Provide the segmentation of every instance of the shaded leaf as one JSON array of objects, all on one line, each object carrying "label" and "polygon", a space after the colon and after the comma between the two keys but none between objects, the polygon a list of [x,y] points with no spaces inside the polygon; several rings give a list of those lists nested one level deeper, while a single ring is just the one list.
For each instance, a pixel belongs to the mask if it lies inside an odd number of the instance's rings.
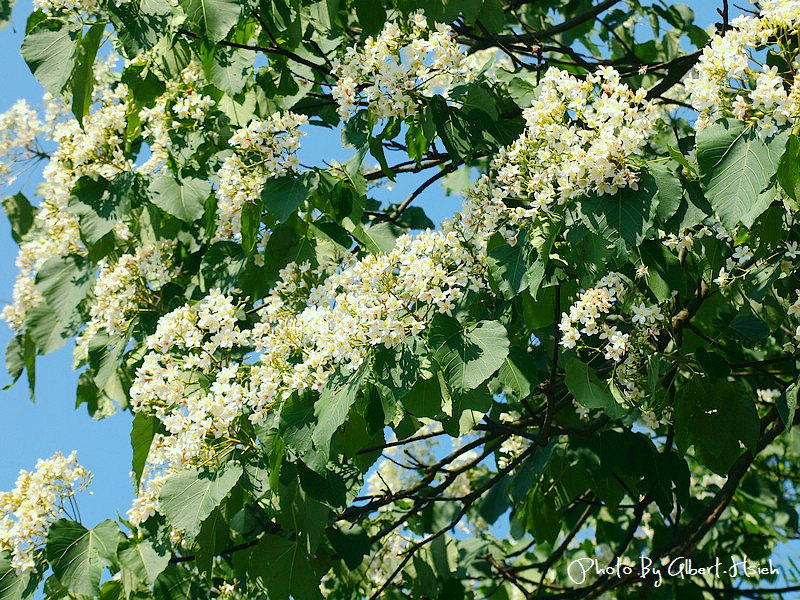
[{"label": "shaded leaf", "polygon": [[439,315],[434,320],[429,331],[429,345],[437,362],[442,368],[449,387],[458,393],[474,389],[500,368],[508,353],[509,342],[505,327],[497,321],[482,321],[470,327],[464,327],[456,319]]},{"label": "shaded leaf", "polygon": [[48,562],[61,583],[72,593],[95,597],[99,586],[103,568],[111,566],[116,557],[117,548],[121,538],[119,527],[113,520],[105,520],[92,529],[87,529],[79,523],[60,518],[50,526],[47,536],[46,554]]},{"label": "shaded leaf", "polygon": [[193,539],[199,531],[202,523],[219,504],[238,481],[243,471],[240,465],[228,463],[224,468],[216,472],[204,471],[194,468],[183,470],[171,476],[164,485],[159,496],[160,509],[171,525],[186,533],[188,538]]},{"label": "shaded leaf", "polygon": [[204,213],[204,203],[211,193],[211,185],[208,181],[191,177],[185,178],[178,182],[170,176],[159,176],[152,181],[148,189],[151,202],[165,211],[183,221],[191,223],[201,218]]},{"label": "shaded leaf", "polygon": [[711,205],[727,228],[732,229],[741,221],[744,226],[750,227],[756,219],[771,203],[774,194],[764,194],[776,172],[788,140],[788,131],[781,132],[766,140],[759,139],[755,128],[741,121],[723,119],[697,133],[697,158],[701,173],[701,183]]},{"label": "shaded leaf", "polygon": [[58,97],[66,85],[72,72],[81,32],[81,24],[66,24],[59,20],[53,19],[47,19],[34,26],[26,35],[21,48],[21,53],[32,73],[43,86],[48,91],[54,96]]}]

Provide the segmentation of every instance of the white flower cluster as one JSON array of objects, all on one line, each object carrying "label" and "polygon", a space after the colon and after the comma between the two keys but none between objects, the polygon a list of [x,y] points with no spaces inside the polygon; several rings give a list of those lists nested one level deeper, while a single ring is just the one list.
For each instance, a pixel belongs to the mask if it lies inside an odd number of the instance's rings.
[{"label": "white flower cluster", "polygon": [[[398,238],[395,248],[387,254],[371,255],[359,260],[349,255],[339,264],[327,264],[312,270],[309,264],[291,265],[281,272],[282,281],[258,307],[263,319],[250,330],[240,330],[236,320],[237,307],[230,298],[215,291],[197,305],[178,309],[160,319],[156,333],[146,341],[149,351],[131,389],[132,410],[154,413],[164,424],[168,434],[157,438],[151,449],[145,480],[129,518],[139,523],[157,510],[158,489],[168,473],[214,454],[214,440],[236,439],[235,421],[244,414],[255,423],[262,423],[276,402],[296,392],[322,389],[336,370],[347,373],[360,369],[375,346],[393,347],[424,330],[434,313],[450,313],[467,290],[486,287],[484,272],[488,240],[495,231],[506,231],[502,225],[504,204],[491,196],[486,179],[479,182],[471,202],[439,231]],[[231,357],[234,350],[246,356],[238,362]]]},{"label": "white flower cluster", "polygon": [[679,252],[686,251],[691,251],[696,241],[704,237],[713,235],[717,239],[732,242],[733,238],[729,232],[718,218],[717,218],[709,225],[702,225],[698,227],[691,227],[686,229],[678,235],[670,233],[663,238],[663,242],[670,250]]},{"label": "white flower cluster", "polygon": [[[351,374],[364,366],[376,346],[394,347],[425,330],[434,314],[450,314],[469,290],[485,289],[487,242],[497,232],[512,243],[519,229],[537,211],[509,209],[503,200],[508,191],[492,185],[488,176],[477,181],[461,210],[437,231],[399,237],[392,251],[358,259],[347,254],[340,262],[320,265],[291,264],[280,273],[281,281],[257,308],[262,319],[250,329],[241,330],[236,317],[238,307],[230,297],[214,292],[197,305],[183,307],[163,317],[147,344],[149,351],[131,389],[133,409],[154,414],[163,422],[168,434],[155,438],[137,501],[129,514],[133,522],[140,522],[158,510],[158,489],[169,473],[213,456],[231,445],[249,446],[236,424],[242,417],[261,424],[275,405],[292,394],[324,389],[333,373]],[[607,72],[587,86],[551,71],[547,83],[564,105],[548,130],[555,138],[564,133],[555,123],[568,121],[574,115],[582,124],[573,128],[573,139],[583,140],[586,152],[610,158],[592,183],[580,182],[588,188],[610,190],[610,186],[635,185],[636,177],[624,152],[638,151],[650,129],[649,109],[640,96],[619,83],[616,74]],[[276,133],[296,135],[297,120],[277,123],[256,123],[236,133],[230,143],[237,150],[220,172],[220,214],[227,210],[220,236],[234,237],[239,231],[237,217],[244,202],[256,200],[267,174],[282,165],[271,145]],[[620,363],[628,348],[628,334],[598,320],[595,329],[609,339],[607,355]],[[648,335],[661,317],[658,307],[637,306],[632,329]],[[599,284],[614,300],[623,287],[619,276],[609,276]],[[528,113],[530,123],[540,120],[534,113],[550,110],[541,99]],[[616,367],[624,379],[626,361]],[[522,139],[534,144],[530,129]],[[281,144],[278,148],[295,148],[297,143]],[[581,325],[590,332],[588,319]],[[550,157],[549,163],[565,165]],[[522,154],[526,144],[517,144]]]},{"label": "white flower cluster", "polygon": [[[800,79],[792,77],[800,66],[796,37],[800,32],[800,0],[768,0],[760,4],[761,10],[758,16],[741,16],[733,20],[731,29],[713,38],[685,83],[693,107],[700,112],[696,125],[698,132],[721,117],[732,117],[753,124],[758,135],[763,138],[769,138],[783,125],[796,123],[800,116]],[[781,73],[777,67],[762,64],[760,52],[765,46],[777,47],[789,67],[789,73]]]},{"label": "white flower cluster", "polygon": [[263,186],[267,179],[295,171],[299,163],[296,153],[303,133],[299,128],[308,122],[307,116],[288,112],[283,115],[277,112],[264,121],[256,120],[236,131],[229,141],[235,152],[225,160],[218,173],[220,183],[216,193],[217,201],[216,240],[239,240],[241,235],[241,213],[245,204],[259,202]]},{"label": "white flower cluster", "polygon": [[90,15],[97,15],[101,10],[103,3],[98,0],[34,0],[33,5],[35,10],[40,10],[48,16],[58,16],[67,13],[84,13]]},{"label": "white flower cluster", "polygon": [[600,335],[600,339],[608,340],[605,350],[605,358],[619,362],[627,352],[629,335],[621,332],[615,327],[602,322],[604,317],[610,314],[612,308],[617,302],[624,289],[623,282],[619,275],[612,273],[603,277],[596,286],[581,293],[579,299],[570,306],[569,313],[563,313],[559,327],[561,334],[560,346],[570,349],[574,348],[581,339],[581,334],[588,336]]},{"label": "white flower cluster", "polygon": [[737,276],[742,276],[755,265],[748,265],[753,257],[750,247],[746,245],[735,246],[731,256],[727,258],[725,266],[721,268],[716,278],[712,281],[721,287],[724,291],[733,283]]},{"label": "white flower cluster", "polygon": [[440,72],[426,80],[423,90],[424,95],[429,95],[434,92],[448,99],[452,90],[466,81],[474,80],[479,77],[490,82],[498,81],[499,70],[514,71],[514,66],[507,54],[500,52],[495,48],[486,48],[479,50],[472,51],[464,56],[458,70]]},{"label": "white flower cluster", "polygon": [[[618,273],[610,273],[602,278],[595,286],[581,293],[578,299],[571,305],[568,313],[563,313],[559,327],[561,334],[560,345],[566,348],[587,347],[603,355],[605,359],[615,362],[614,377],[626,399],[633,402],[643,396],[638,384],[640,366],[647,352],[647,342],[659,333],[659,324],[665,319],[660,306],[641,303],[636,304],[631,298],[624,298],[629,291]],[[630,331],[622,332],[613,322],[628,324]],[[588,337],[600,341],[596,346],[592,346]],[[629,303],[628,315],[622,313]]]},{"label": "white flower cluster", "polygon": [[563,71],[551,67],[542,79],[539,95],[525,111],[526,129],[522,136],[510,146],[501,150],[493,163],[497,182],[508,196],[528,200],[531,215],[589,193],[612,194],[623,188],[637,188],[638,177],[636,171],[641,164],[639,157],[657,121],[657,112],[653,104],[645,101],[645,89],[633,90],[621,82],[618,73],[610,68],[603,68],[581,80]]},{"label": "white flower cluster", "polygon": [[165,92],[157,98],[152,108],[143,108],[139,114],[142,125],[142,136],[148,143],[151,155],[145,163],[140,167],[140,171],[148,173],[159,170],[166,162],[176,134],[186,129],[195,129],[203,124],[208,113],[215,105],[214,99],[198,90],[203,86],[201,67],[192,62],[183,69],[178,79],[168,81]]},{"label": "white flower cluster", "polygon": [[[800,318],[800,294],[792,305],[788,308],[788,314],[792,317],[796,319]],[[795,330],[794,337],[795,342],[800,342],[800,325],[798,325]],[[788,344],[783,348],[787,351],[794,351],[794,348],[790,345],[792,344]]]},{"label": "white flower cluster", "polygon": [[0,175],[3,179],[3,185],[11,185],[17,176],[12,174],[16,165],[25,163],[38,156],[44,156],[38,145],[37,138],[47,132],[48,128],[40,119],[36,111],[31,108],[25,100],[19,100],[7,111],[0,116]]},{"label": "white flower cluster", "polygon": [[139,247],[131,254],[123,254],[116,262],[108,263],[105,259],[99,264],[100,272],[92,292],[94,297],[90,310],[90,320],[76,341],[77,351],[85,356],[90,342],[101,330],[110,336],[117,336],[126,331],[131,319],[136,315],[138,307],[152,300],[153,293],[158,291],[175,276],[171,255],[175,245],[168,242],[146,243]]},{"label": "white flower cluster", "polygon": [[370,37],[365,41],[363,50],[350,45],[341,60],[335,62],[334,67],[337,83],[332,92],[340,117],[347,121],[356,111],[360,102],[367,102],[371,116],[376,120],[394,117],[407,117],[417,113],[417,98],[421,95],[430,95],[437,91],[435,83],[449,87],[454,80],[465,84],[475,78],[474,70],[465,64],[466,55],[455,40],[455,34],[449,26],[437,23],[431,29],[421,10],[409,15],[407,22],[399,23],[388,22],[377,37]]},{"label": "white flower cluster", "polygon": [[[497,451],[496,461],[498,469],[502,470],[507,468],[511,462],[524,452],[529,447],[531,443],[527,438],[515,435],[511,435],[503,441]],[[501,414],[501,421],[519,421],[523,416],[517,411],[510,411]]]},{"label": "white flower cluster", "polygon": [[37,560],[41,557],[49,524],[62,516],[64,503],[78,492],[86,488],[91,480],[91,473],[78,464],[75,451],[67,457],[58,452],[49,458],[37,460],[35,472],[20,471],[13,490],[0,493],[0,551],[11,551],[11,565],[19,575],[37,569]]},{"label": "white flower cluster", "polygon": [[149,350],[130,390],[132,411],[153,414],[163,423],[167,433],[153,438],[138,497],[128,515],[134,524],[141,523],[158,510],[157,499],[160,488],[170,473],[214,453],[204,444],[206,437],[218,440],[228,433],[234,420],[242,413],[245,403],[254,401],[251,390],[246,389],[246,368],[240,374],[239,365],[231,356],[231,349],[249,346],[249,333],[238,328],[236,315],[238,308],[229,298],[215,290],[197,305],[178,308],[160,319],[155,333],[145,341]]},{"label": "white flower cluster", "polygon": [[16,263],[19,271],[13,292],[13,302],[5,307],[0,315],[16,331],[22,331],[28,310],[42,301],[42,297],[34,288],[36,273],[49,258],[83,252],[78,220],[68,207],[71,190],[81,176],[98,176],[110,179],[121,172],[132,170],[132,162],[124,155],[124,139],[128,107],[126,86],[118,85],[112,90],[107,90],[98,109],[84,118],[83,127],[74,119],[58,124],[53,134],[53,140],[59,145],[43,171],[44,182],[40,190],[44,198],[35,220],[32,237],[21,244]]}]

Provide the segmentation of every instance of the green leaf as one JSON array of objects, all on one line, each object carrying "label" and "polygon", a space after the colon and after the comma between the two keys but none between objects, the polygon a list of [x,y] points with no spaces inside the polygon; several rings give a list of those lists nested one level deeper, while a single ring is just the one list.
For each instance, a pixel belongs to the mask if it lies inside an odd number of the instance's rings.
[{"label": "green leaf", "polygon": [[310,19],[318,25],[317,30],[324,32],[329,31],[333,22],[335,21],[339,0],[318,0],[307,7]]},{"label": "green leaf", "polygon": [[366,35],[374,35],[380,32],[386,20],[386,12],[384,8],[383,3],[370,0],[356,0],[355,6],[359,24],[361,25]]},{"label": "green leaf", "polygon": [[420,378],[401,399],[402,404],[408,412],[417,417],[439,419],[444,416],[443,407],[445,400],[448,396],[446,389],[443,388],[443,383],[440,379],[440,375],[437,373],[428,379]]},{"label": "green leaf", "polygon": [[11,22],[13,6],[14,6],[15,0],[0,0],[0,32]]},{"label": "green leaf", "polygon": [[135,486],[138,488],[151,444],[157,429],[158,421],[155,417],[149,416],[142,412],[137,412],[134,416],[130,435],[130,439],[132,451],[132,470]]},{"label": "green leaf", "polygon": [[0,552],[0,600],[26,600],[32,597],[36,588],[37,581],[31,578],[30,574],[17,575],[16,571],[11,565],[11,560],[9,554],[5,551]]},{"label": "green leaf", "polygon": [[153,588],[153,596],[159,600],[195,600],[196,594],[192,594],[192,582],[197,580],[197,576],[192,572],[175,564],[171,564],[158,576]]},{"label": "green leaf", "polygon": [[105,25],[98,24],[90,27],[79,43],[74,66],[71,77],[72,101],[71,108],[78,122],[82,124],[84,115],[86,115],[92,102],[92,94],[95,79],[94,68],[95,58],[104,33]]},{"label": "green leaf", "polygon": [[370,136],[368,140],[368,146],[371,154],[378,162],[384,175],[391,181],[395,181],[395,175],[389,166],[385,155],[382,138]]},{"label": "green leaf", "polygon": [[796,381],[780,395],[777,400],[776,403],[779,415],[785,426],[789,430],[792,426],[797,406],[798,392],[798,384]]},{"label": "green leaf", "polygon": [[77,389],[75,407],[77,408],[86,403],[88,414],[94,419],[99,420],[107,417],[116,412],[116,408],[110,398],[96,386],[89,370],[85,370],[79,375]]},{"label": "green leaf", "polygon": [[59,519],[50,526],[47,536],[46,554],[48,562],[61,583],[72,593],[88,596],[96,596],[103,569],[111,566],[116,559],[117,548],[121,538],[119,526],[113,520],[105,520],[92,529],[87,529],[79,523],[64,519]]},{"label": "green leaf", "polygon": [[795,135],[791,135],[788,140],[785,152],[779,164],[777,174],[777,180],[788,196],[796,202],[800,203],[800,138]]},{"label": "green leaf", "polygon": [[581,218],[591,231],[608,239],[620,238],[634,246],[641,241],[652,224],[656,206],[655,199],[658,189],[654,179],[648,172],[641,172],[637,191],[630,188],[624,188],[614,195],[607,195],[588,198],[582,201],[579,207]]},{"label": "green leaf", "polygon": [[339,373],[333,374],[314,405],[314,412],[317,422],[312,435],[312,440],[315,446],[319,448],[326,447],[335,432],[345,421],[350,408],[354,402],[361,386],[364,370],[362,369],[357,372],[346,375]]},{"label": "green leaf", "polygon": [[109,3],[108,8],[109,14],[119,40],[128,56],[135,56],[140,53],[151,50],[167,32],[169,27],[169,19],[172,9],[167,0],[142,0],[138,2]]},{"label": "green leaf", "polygon": [[522,229],[517,238],[516,242],[513,246],[506,242],[502,235],[498,233],[493,235],[489,242],[487,261],[489,272],[493,283],[506,299],[511,299],[528,287],[529,282],[527,276],[528,268],[537,255],[536,251],[528,242],[528,236],[527,229]]},{"label": "green leaf", "polygon": [[685,298],[687,294],[687,284],[685,271],[678,258],[671,253],[669,249],[658,240],[644,240],[639,247],[643,263],[649,268],[646,277],[647,284],[656,296],[659,302],[664,302],[670,299],[673,291],[678,291],[681,296]]},{"label": "green leaf", "polygon": [[788,132],[779,132],[767,141],[759,139],[756,129],[738,120],[720,120],[697,133],[697,158],[701,173],[701,183],[711,205],[727,228],[732,229],[741,221],[745,227],[750,227],[756,219],[771,203],[773,195],[764,194],[777,170],[788,139]]},{"label": "green leaf", "polygon": [[479,506],[479,513],[487,522],[491,524],[495,523],[500,516],[508,510],[509,504],[508,491],[513,480],[509,475],[505,475],[504,477],[489,489]]},{"label": "green leaf", "polygon": [[463,109],[468,111],[477,110],[484,113],[481,118],[488,116],[492,121],[496,121],[499,116],[498,110],[493,96],[484,85],[477,85],[470,87],[469,91],[463,99]]},{"label": "green leaf", "polygon": [[69,338],[76,334],[82,324],[82,320],[77,311],[67,316],[61,316],[57,314],[45,303],[40,303],[32,307],[27,313],[25,324],[26,332],[35,344],[39,354],[46,354],[59,348],[65,344]]},{"label": "green leaf", "polygon": [[449,107],[442,96],[434,96],[430,101],[430,106],[438,134],[454,162],[460,162],[465,157],[471,155],[474,149],[470,141],[470,136],[468,126],[458,111]]},{"label": "green leaf", "polygon": [[46,90],[54,96],[58,97],[66,85],[72,72],[81,32],[81,24],[66,24],[59,20],[53,19],[47,19],[34,26],[26,35],[21,48],[21,54],[33,74]]},{"label": "green leaf", "polygon": [[288,446],[302,456],[313,450],[312,437],[315,425],[314,418],[314,405],[309,394],[299,395],[294,393],[284,403],[280,412],[279,430],[282,438]]},{"label": "green leaf", "polygon": [[85,177],[80,179],[73,190],[69,205],[70,211],[79,218],[82,239],[91,244],[96,243],[113,229],[138,203],[139,199],[144,192],[143,179],[134,173],[122,173],[110,181]]},{"label": "green leaf", "polygon": [[151,202],[170,214],[185,222],[191,223],[200,219],[204,213],[204,203],[211,193],[211,184],[205,180],[191,177],[185,178],[177,182],[171,176],[159,176],[152,181],[148,188]]},{"label": "green leaf", "polygon": [[356,226],[352,232],[353,236],[367,248],[372,254],[389,253],[394,247],[397,239],[405,233],[400,227],[393,223],[388,221],[365,227],[361,225]]},{"label": "green leaf", "polygon": [[248,573],[253,573],[257,584],[268,592],[270,600],[287,600],[291,597],[297,600],[318,600],[322,598],[319,588],[319,580],[315,573],[315,565],[308,555],[300,539],[291,540],[273,535],[265,535],[257,546],[252,551]]},{"label": "green leaf", "polygon": [[231,531],[230,525],[225,520],[222,507],[218,507],[212,511],[211,515],[204,521],[194,541],[196,547],[195,562],[199,571],[204,574],[211,574],[214,563],[214,558],[227,548],[233,545],[230,535]]},{"label": "green leaf", "polygon": [[361,109],[343,126],[341,136],[343,145],[360,149],[366,146],[370,138],[372,128],[369,122],[369,112],[365,109]]},{"label": "green leaf", "polygon": [[732,319],[728,326],[730,330],[736,336],[747,342],[751,343],[766,338],[770,335],[770,328],[765,322],[747,313],[743,313],[736,316]]},{"label": "green leaf", "polygon": [[239,19],[243,4],[235,0],[182,0],[180,3],[186,15],[186,24],[194,33],[202,33],[211,42],[215,43],[225,38],[230,30]]},{"label": "green leaf", "polygon": [[462,15],[463,15],[465,23],[469,25],[473,24],[478,17],[483,4],[483,0],[462,0],[460,3]]},{"label": "green leaf", "polygon": [[21,242],[30,229],[33,224],[37,209],[31,205],[25,196],[21,192],[7,197],[2,200],[2,207],[11,225],[11,231],[12,237],[17,244]]},{"label": "green leaf", "polygon": [[655,180],[658,191],[657,196],[656,215],[662,223],[666,221],[675,214],[682,200],[683,192],[680,180],[664,163],[651,162],[647,164],[647,168]]},{"label": "green leaf", "polygon": [[335,525],[328,529],[327,534],[332,546],[350,570],[356,569],[362,562],[364,557],[369,553],[370,547],[370,541],[369,537],[363,528],[356,524],[348,524],[339,526]]},{"label": "green leaf", "polygon": [[85,259],[76,255],[70,255],[63,257],[54,257],[47,260],[39,270],[37,274],[35,287],[43,295],[47,302],[47,308],[57,316],[63,318],[69,318],[87,294],[93,282],[91,275],[92,269]]},{"label": "green leaf", "polygon": [[537,298],[540,286],[543,281],[553,246],[562,229],[564,222],[562,218],[542,218],[533,229],[533,236],[529,242],[536,252],[535,256],[531,256],[529,267],[525,276],[529,292],[533,297]]},{"label": "green leaf", "polygon": [[223,92],[232,96],[239,94],[244,88],[252,74],[252,69],[255,58],[255,51],[215,46],[212,52],[208,53],[203,63],[205,72],[209,81]]},{"label": "green leaf", "polygon": [[442,368],[450,388],[457,392],[464,392],[476,388],[498,370],[508,354],[509,342],[505,327],[497,321],[482,321],[470,327],[464,327],[454,318],[438,315],[433,321],[429,333],[429,345],[437,362]]},{"label": "green leaf", "polygon": [[246,258],[243,253],[241,245],[230,241],[220,241],[211,245],[203,257],[200,267],[200,274],[202,278],[201,290],[206,291],[214,288],[229,289],[235,288],[246,264]]},{"label": "green leaf", "polygon": [[565,378],[565,383],[576,401],[581,405],[588,408],[608,410],[615,406],[615,402],[608,385],[599,379],[590,366],[574,357],[569,357],[564,360]]},{"label": "green leaf", "polygon": [[219,504],[238,481],[242,473],[242,467],[236,464],[228,463],[224,468],[216,472],[204,471],[194,468],[183,470],[170,477],[163,486],[159,498],[160,509],[171,525],[186,533],[188,538],[193,539],[199,531],[202,523]]},{"label": "green leaf", "polygon": [[675,440],[679,448],[684,452],[693,444],[697,459],[717,474],[726,475],[730,467],[745,449],[753,450],[758,440],[760,429],[759,417],[752,399],[723,378],[714,380],[696,377],[681,387],[677,395],[674,414]]},{"label": "green leaf", "polygon": [[413,388],[419,377],[423,354],[424,350],[418,340],[412,338],[406,340],[395,348],[381,349],[377,352],[373,366],[373,372],[377,380],[389,389],[396,400],[400,399]]},{"label": "green leaf", "polygon": [[504,23],[504,7],[500,0],[484,0],[478,16],[478,21],[486,27],[490,31],[496,33],[502,30]]},{"label": "green leaf", "polygon": [[267,180],[263,188],[261,198],[266,209],[280,221],[286,221],[308,197],[317,186],[319,179],[315,173],[307,173],[301,176],[285,175]]},{"label": "green leaf", "polygon": [[6,366],[8,371],[12,378],[12,382],[3,389],[9,389],[19,378],[23,370],[26,370],[30,396],[33,401],[35,397],[36,363],[36,346],[28,333],[18,335],[11,339],[6,349]]},{"label": "green leaf", "polygon": [[536,365],[533,359],[533,357],[519,347],[514,346],[510,348],[509,354],[504,360],[500,368],[498,375],[499,382],[507,389],[510,390],[517,399],[523,399],[530,395],[532,387],[538,382]]},{"label": "green leaf", "polygon": [[140,581],[149,587],[153,584],[158,576],[162,573],[169,563],[170,555],[166,553],[160,553],[156,551],[151,543],[147,540],[140,540],[130,544],[119,552],[119,561],[123,568],[129,571]]}]

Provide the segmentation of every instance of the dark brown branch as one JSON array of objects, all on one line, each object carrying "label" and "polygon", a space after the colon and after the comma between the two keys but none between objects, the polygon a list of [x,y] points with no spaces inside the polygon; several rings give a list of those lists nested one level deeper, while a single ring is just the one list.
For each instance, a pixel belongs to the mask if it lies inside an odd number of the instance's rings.
[{"label": "dark brown branch", "polygon": [[509,472],[515,468],[532,453],[536,446],[532,445],[512,460],[505,468],[501,469],[488,481],[465,497],[463,506],[452,520],[445,526],[436,532],[417,542],[405,551],[405,555],[396,568],[389,576],[380,588],[369,599],[374,600],[380,597],[418,550],[435,540],[454,528],[466,514],[470,506]]},{"label": "dark brown branch", "polygon": [[[416,173],[445,163],[450,160],[449,154],[443,154],[437,153],[429,158],[427,162],[423,162],[418,165],[416,161],[404,161],[388,168],[395,173]],[[376,170],[364,174],[364,178],[368,181],[380,180],[386,177],[384,170]]]},{"label": "dark brown branch", "polygon": [[[222,40],[217,43],[222,46],[233,48],[250,50],[285,57],[299,64],[306,66],[319,73],[327,77],[331,77],[331,73],[325,66],[313,62],[285,49],[276,46],[272,47],[267,47],[234,42]],[[194,39],[200,39],[200,35],[180,27],[179,33],[187,37]]]},{"label": "dark brown branch", "polygon": [[[250,548],[258,544],[261,540],[260,538],[238,544],[222,550],[217,553],[216,556],[227,556],[242,550]],[[179,564],[189,562],[196,560],[196,555],[175,556],[171,557],[169,561],[170,564]]]},{"label": "dark brown branch", "polygon": [[648,90],[647,98],[651,99],[660,97],[666,92],[680,82],[683,78],[695,64],[702,54],[703,50],[700,49],[690,54],[679,57],[666,64],[667,69],[667,73],[661,81]]},{"label": "dark brown branch", "polygon": [[622,1],[620,0],[606,0],[581,13],[556,25],[542,30],[521,35],[512,35],[498,36],[498,39],[503,42],[515,42],[534,43],[541,40],[551,38],[561,33],[565,32],[593,19],[598,15]]},{"label": "dark brown branch", "polygon": [[544,420],[541,430],[539,444],[544,445],[549,438],[551,425],[555,412],[555,385],[556,381],[559,355],[560,331],[559,327],[560,317],[560,282],[555,288],[554,311],[554,333],[552,357],[552,361],[549,382],[547,387],[546,402],[546,408]]},{"label": "dark brown branch", "polygon": [[420,194],[431,185],[451,173],[454,172],[459,165],[458,163],[452,163],[431,177],[422,184],[416,189],[390,214],[386,220],[392,222],[399,218],[403,213]]},{"label": "dark brown branch", "polygon": [[413,436],[405,439],[386,443],[382,445],[361,449],[355,454],[359,455],[384,450],[388,448],[404,445],[417,441],[428,439],[439,436],[444,435],[446,432],[442,430],[417,436]]}]

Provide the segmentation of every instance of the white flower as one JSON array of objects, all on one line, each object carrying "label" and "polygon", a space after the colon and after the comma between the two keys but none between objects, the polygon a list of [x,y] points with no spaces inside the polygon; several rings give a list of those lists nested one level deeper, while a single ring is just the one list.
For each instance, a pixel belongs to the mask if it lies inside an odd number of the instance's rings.
[{"label": "white flower", "polygon": [[740,265],[745,263],[753,257],[752,253],[747,245],[735,247],[734,252],[731,257],[733,259]]},{"label": "white flower", "polygon": [[606,67],[582,81],[560,69],[550,68],[542,79],[538,96],[524,112],[526,127],[524,134],[511,146],[501,149],[492,164],[500,187],[507,196],[524,199],[529,203],[529,209],[520,213],[528,218],[557,204],[563,204],[591,193],[612,194],[625,187],[637,188],[639,157],[656,123],[656,112],[653,104],[646,101],[644,90],[634,91],[621,82],[618,72]]},{"label": "white flower", "polygon": [[142,303],[153,299],[155,293],[174,277],[170,254],[173,249],[173,244],[165,242],[145,244],[136,249],[133,254],[124,254],[115,262],[109,265],[102,261],[100,273],[93,289],[94,298],[90,307],[90,318],[85,329],[81,333],[76,342],[76,351],[81,357],[85,357],[89,344],[96,334],[103,331],[110,336],[118,336],[126,331],[130,321],[137,313]]},{"label": "white flower", "polygon": [[85,468],[78,464],[75,451],[67,457],[58,452],[49,459],[38,459],[35,472],[21,470],[13,490],[0,493],[0,551],[9,551],[11,555],[11,565],[19,574],[35,570],[44,550],[45,539],[49,525],[63,515],[64,502],[88,486],[92,476]]},{"label": "white flower", "polygon": [[303,132],[299,129],[309,121],[306,116],[289,112],[283,115],[276,113],[265,121],[254,120],[247,126],[236,131],[229,141],[234,150],[234,154],[226,158],[218,173],[220,183],[216,193],[217,199],[216,240],[239,240],[241,236],[241,213],[245,204],[259,202],[264,183],[270,178],[294,172],[299,164],[296,155]]},{"label": "white flower", "polygon": [[[756,16],[741,16],[732,21],[730,30],[716,34],[705,48],[696,66],[684,83],[692,105],[700,114],[695,127],[700,130],[721,118],[729,116],[753,124],[760,138],[769,138],[781,127],[800,118],[800,86],[797,81],[785,81],[775,66],[762,65],[757,59],[763,52],[762,48],[778,40],[795,36],[800,32],[800,3],[796,0],[771,0],[760,4],[760,14]],[[792,63],[797,57],[796,50],[789,56],[785,45],[780,48],[787,63]]]},{"label": "white flower", "polygon": [[438,24],[430,29],[421,10],[411,14],[405,23],[388,22],[378,36],[368,38],[361,48],[347,47],[343,57],[334,63],[334,73],[338,79],[331,94],[338,105],[339,117],[349,121],[361,103],[366,102],[369,110],[375,120],[397,117],[403,118],[416,114],[418,98],[436,93],[445,95],[454,83],[463,84],[473,80],[486,61],[468,60],[466,54],[456,42],[454,32],[448,25]]},{"label": "white flower", "polygon": [[83,127],[73,118],[54,126],[52,137],[58,145],[43,172],[44,181],[40,189],[44,199],[36,216],[31,235],[21,244],[16,263],[19,271],[13,292],[13,302],[5,307],[0,315],[17,333],[22,331],[29,310],[43,300],[34,287],[36,273],[49,258],[86,252],[80,237],[78,217],[70,211],[68,205],[73,186],[83,176],[111,179],[119,173],[132,170],[133,166],[123,153],[127,109],[127,86],[117,85],[113,90],[100,86],[102,93],[97,110],[84,117]]}]

